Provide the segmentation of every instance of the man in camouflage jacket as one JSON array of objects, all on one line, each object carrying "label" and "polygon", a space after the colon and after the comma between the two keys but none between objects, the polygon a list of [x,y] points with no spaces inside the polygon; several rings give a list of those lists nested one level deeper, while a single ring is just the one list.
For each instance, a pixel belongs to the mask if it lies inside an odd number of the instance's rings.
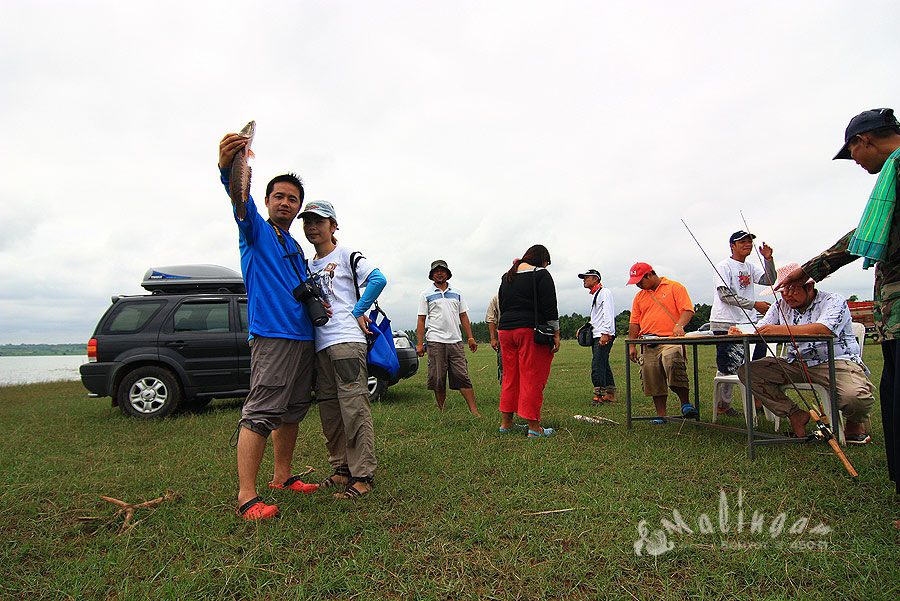
[{"label": "man in camouflage jacket", "polygon": [[[859,231],[876,229],[887,234],[881,236],[879,244],[884,247],[876,262],[874,298],[874,319],[884,358],[884,368],[879,388],[889,475],[900,495],[900,348],[897,343],[900,338],[900,210],[895,209],[898,193],[900,154],[900,126],[891,109],[874,109],[861,113],[852,119],[845,132],[845,143],[834,159],[852,159],[869,173],[880,175],[859,226],[844,236],[834,245],[796,270],[783,282],[782,286],[801,285],[809,277],[819,281],[843,266],[863,256],[850,251],[851,245],[858,243]],[[866,219],[874,201],[880,201],[877,219]],[[867,258],[865,268],[872,259]]]}]

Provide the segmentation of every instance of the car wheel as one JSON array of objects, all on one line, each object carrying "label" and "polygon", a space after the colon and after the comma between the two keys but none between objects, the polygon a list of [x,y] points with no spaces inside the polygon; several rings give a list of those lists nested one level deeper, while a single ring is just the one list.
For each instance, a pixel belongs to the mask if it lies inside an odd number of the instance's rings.
[{"label": "car wheel", "polygon": [[167,416],[173,412],[180,404],[182,395],[179,383],[173,374],[168,370],[157,367],[143,367],[130,372],[122,381],[118,390],[118,404],[121,410],[125,415],[142,418],[155,418]]},{"label": "car wheel", "polygon": [[368,390],[370,402],[376,402],[380,400],[384,392],[387,388],[387,382],[384,380],[373,376],[369,376],[368,381]]}]

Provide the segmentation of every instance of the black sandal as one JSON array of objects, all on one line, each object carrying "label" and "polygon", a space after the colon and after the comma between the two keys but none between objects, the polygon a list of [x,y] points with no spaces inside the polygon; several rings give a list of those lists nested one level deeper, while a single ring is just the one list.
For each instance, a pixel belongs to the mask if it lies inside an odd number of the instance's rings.
[{"label": "black sandal", "polygon": [[[351,476],[350,480],[342,493],[337,493],[333,496],[340,499],[354,499],[368,494],[374,486],[372,477],[360,478]],[[357,482],[363,482],[369,485],[369,490],[361,492],[353,486]]]},{"label": "black sandal", "polygon": [[345,483],[339,482],[334,479],[336,477],[342,477],[352,479],[350,470],[348,465],[345,464],[338,467],[333,475],[322,481],[318,486],[320,488],[325,488],[336,487],[346,485]]},{"label": "black sandal", "polygon": [[258,496],[239,506],[236,512],[236,514],[249,520],[264,519],[274,517],[278,512],[277,506],[273,505],[268,505]]}]

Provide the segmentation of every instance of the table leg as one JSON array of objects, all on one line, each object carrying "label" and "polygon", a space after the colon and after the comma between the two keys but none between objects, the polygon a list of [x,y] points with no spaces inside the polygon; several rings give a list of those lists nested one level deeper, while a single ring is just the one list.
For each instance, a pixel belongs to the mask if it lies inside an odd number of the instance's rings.
[{"label": "table leg", "polygon": [[831,426],[833,435],[840,445],[840,435],[841,421],[837,406],[834,358],[834,342],[833,338],[829,338],[827,343],[829,362],[829,375],[830,387],[829,385],[832,422]]},{"label": "table leg", "polygon": [[751,461],[755,459],[754,436],[754,425],[755,405],[751,390],[752,384],[752,377],[751,373],[752,357],[750,354],[750,346],[746,336],[743,341],[744,356],[746,369],[745,374],[746,378],[744,390],[745,408],[745,413],[747,426],[748,444],[748,456]]},{"label": "table leg", "polygon": [[693,349],[694,377],[694,405],[698,415],[696,419],[701,422],[700,413],[699,381],[698,360],[698,345],[692,345]]},{"label": "table leg", "polygon": [[626,420],[627,428],[631,430],[632,422],[631,415],[632,417],[631,404],[631,373],[629,349],[630,344],[624,344],[625,350],[626,383]]}]

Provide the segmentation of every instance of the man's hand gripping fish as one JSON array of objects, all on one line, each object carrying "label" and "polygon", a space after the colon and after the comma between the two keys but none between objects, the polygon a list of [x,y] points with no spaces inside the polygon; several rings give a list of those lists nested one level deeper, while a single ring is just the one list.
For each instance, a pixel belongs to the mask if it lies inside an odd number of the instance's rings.
[{"label": "man's hand gripping fish", "polygon": [[251,170],[248,161],[255,156],[250,148],[255,133],[256,121],[250,121],[238,134],[243,137],[248,138],[247,144],[236,153],[233,159],[230,172],[229,191],[237,218],[243,220],[246,215],[246,206],[249,201],[250,195]]}]

